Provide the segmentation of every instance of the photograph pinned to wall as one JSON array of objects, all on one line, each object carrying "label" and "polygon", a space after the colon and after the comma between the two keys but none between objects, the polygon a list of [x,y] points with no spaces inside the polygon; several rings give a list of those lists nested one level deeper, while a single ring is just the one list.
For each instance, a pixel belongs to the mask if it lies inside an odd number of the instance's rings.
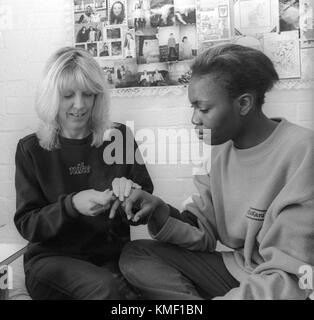
[{"label": "photograph pinned to wall", "polygon": [[86,0],[78,1],[74,0],[74,20],[76,24],[82,24],[97,23],[104,22],[106,17],[106,10],[97,10],[95,6],[95,2],[90,0]]},{"label": "photograph pinned to wall", "polygon": [[153,64],[139,65],[138,67],[137,86],[143,87],[160,86],[165,86],[169,85],[169,77],[168,64],[166,63],[151,63]]},{"label": "photograph pinned to wall", "polygon": [[104,39],[107,40],[113,40],[122,39],[122,28],[120,27],[105,27],[104,30]]},{"label": "photograph pinned to wall", "polygon": [[225,41],[204,41],[200,43],[199,42],[198,49],[198,54],[200,54],[209,49],[215,46],[218,46],[222,44],[229,43],[231,42],[228,40]]},{"label": "photograph pinned to wall", "polygon": [[82,44],[77,43],[76,45],[75,43],[75,47],[78,48],[86,50],[86,43],[82,43]]},{"label": "photograph pinned to wall", "polygon": [[301,75],[302,79],[310,80],[314,80],[314,47],[310,48],[307,48],[301,49]]},{"label": "photograph pinned to wall", "polygon": [[74,13],[80,12],[84,12],[85,8],[84,4],[84,0],[74,0]]},{"label": "photograph pinned to wall", "polygon": [[137,35],[149,35],[156,34],[156,28],[151,27],[150,18],[150,0],[129,0],[128,3],[128,24],[129,28],[134,28],[136,32]]},{"label": "photograph pinned to wall", "polygon": [[198,48],[197,42],[196,27],[192,25],[181,25],[180,28],[180,33],[179,54],[179,60],[186,60],[193,59],[197,54],[197,46]]},{"label": "photograph pinned to wall", "polygon": [[314,17],[313,13],[314,9],[314,0],[300,0],[300,31],[301,39],[306,39],[313,40],[314,38]]},{"label": "photograph pinned to wall", "polygon": [[75,29],[74,27],[75,35],[75,43],[78,43],[91,42],[95,41],[96,34],[95,27],[99,25],[97,24],[86,24],[82,25],[78,24],[75,24]]},{"label": "photograph pinned to wall", "polygon": [[314,39],[312,40],[302,40],[301,38],[300,42],[300,46],[302,49],[305,48],[313,48],[314,46]]},{"label": "photograph pinned to wall", "polygon": [[128,59],[118,60],[114,62],[114,69],[115,75],[114,79],[116,89],[117,88],[134,87],[138,86],[138,66],[135,58],[131,59]]},{"label": "photograph pinned to wall", "polygon": [[299,4],[299,0],[279,0],[279,12],[280,28],[280,32],[286,31],[299,30],[300,23],[299,22],[300,13]]},{"label": "photograph pinned to wall", "polygon": [[95,9],[98,10],[107,10],[107,0],[93,0],[95,4]]},{"label": "photograph pinned to wall", "polygon": [[159,42],[155,34],[150,36],[136,36],[136,50],[137,60],[138,64],[146,64],[160,62]]},{"label": "photograph pinned to wall", "polygon": [[230,17],[230,13],[229,0],[214,0],[210,1],[202,0],[197,0],[196,14],[197,16],[197,31],[199,42],[208,41],[216,41],[229,40],[231,37]]},{"label": "photograph pinned to wall", "polygon": [[98,62],[104,72],[106,82],[106,86],[108,89],[112,89],[115,88],[115,83],[116,79],[115,78],[114,61],[112,60],[100,60],[99,58]]},{"label": "photograph pinned to wall", "polygon": [[98,45],[99,57],[103,59],[107,59],[112,57],[110,55],[111,51],[111,46],[110,42],[99,42]]},{"label": "photograph pinned to wall", "polygon": [[297,30],[293,31],[289,31],[278,34],[272,33],[264,34],[264,52],[273,62],[280,79],[296,78],[300,78],[301,74],[300,57],[300,49],[299,34]]},{"label": "photograph pinned to wall", "polygon": [[111,57],[113,58],[117,58],[121,59],[123,58],[122,41],[112,41],[111,44]]},{"label": "photograph pinned to wall", "polygon": [[247,35],[238,36],[232,39],[232,43],[244,46],[253,48],[257,50],[259,50],[263,52],[264,48],[263,42],[264,38],[262,34],[258,34],[254,36],[245,36]]},{"label": "photograph pinned to wall", "polygon": [[180,27],[178,26],[173,26],[171,27],[167,27],[159,28],[158,31],[159,48],[160,54],[160,62],[176,61],[179,60],[179,54],[180,32]]},{"label": "photograph pinned to wall", "polygon": [[93,57],[97,57],[98,55],[98,48],[97,43],[87,43],[87,50]]},{"label": "photograph pinned to wall", "polygon": [[109,0],[108,7],[108,15],[109,23],[110,25],[121,24],[127,24],[127,1],[125,0]]},{"label": "photograph pinned to wall", "polygon": [[174,0],[150,0],[150,23],[153,28],[157,27],[161,27],[172,26],[175,24],[174,5]]},{"label": "photograph pinned to wall", "polygon": [[88,38],[87,42],[92,42],[101,41],[103,38],[103,28],[102,28],[100,23],[92,23],[94,24],[86,25],[87,28]]},{"label": "photograph pinned to wall", "polygon": [[174,8],[176,23],[184,25],[193,24],[197,23],[196,22],[196,4],[195,0],[174,0]]},{"label": "photograph pinned to wall", "polygon": [[270,0],[235,0],[234,5],[234,21],[235,35],[251,35],[267,33],[272,32],[278,32],[279,24],[279,8],[278,1]]},{"label": "photograph pinned to wall", "polygon": [[135,30],[133,29],[126,29],[124,30],[123,41],[123,56],[128,59],[131,58],[136,58],[136,54],[135,37]]},{"label": "photograph pinned to wall", "polygon": [[191,78],[190,62],[190,60],[188,64],[185,60],[185,62],[175,62],[169,63],[169,84],[172,85],[187,85],[189,82]]}]

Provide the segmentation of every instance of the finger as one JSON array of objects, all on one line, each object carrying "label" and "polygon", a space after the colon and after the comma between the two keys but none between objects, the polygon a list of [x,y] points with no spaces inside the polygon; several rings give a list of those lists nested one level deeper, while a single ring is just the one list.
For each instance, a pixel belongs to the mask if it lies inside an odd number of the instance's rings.
[{"label": "finger", "polygon": [[120,203],[121,203],[119,199],[116,199],[111,208],[109,216],[109,219],[113,219],[115,217],[116,213],[117,210],[120,205]]},{"label": "finger", "polygon": [[112,186],[113,192],[116,197],[119,197],[119,188],[120,190],[119,180],[120,179],[116,178],[112,181]]},{"label": "finger", "polygon": [[127,181],[128,180],[124,177],[122,177],[121,179],[120,177],[119,184],[119,199],[122,203],[124,201],[124,197],[125,189]]},{"label": "finger", "polygon": [[144,205],[135,215],[133,219],[134,222],[137,222],[142,219],[146,216],[150,214],[151,212],[151,206],[147,204],[148,205]]},{"label": "finger", "polygon": [[124,194],[124,198],[125,197],[127,198],[130,194],[133,183],[131,180],[127,179],[125,186]]},{"label": "finger", "polygon": [[133,207],[135,203],[131,198],[127,198],[125,202],[125,211],[128,218],[128,220],[132,219],[133,215],[134,217],[133,211]]},{"label": "finger", "polygon": [[142,187],[136,183],[134,182],[133,181],[132,188],[137,189],[142,189]]}]

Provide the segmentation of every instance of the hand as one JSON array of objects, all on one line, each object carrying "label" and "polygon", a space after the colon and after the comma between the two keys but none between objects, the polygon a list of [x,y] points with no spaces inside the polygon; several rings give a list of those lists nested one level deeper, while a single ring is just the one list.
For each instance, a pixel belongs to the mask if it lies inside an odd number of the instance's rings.
[{"label": "hand", "polygon": [[[123,204],[123,206],[128,217],[130,217],[135,222],[137,222],[145,217],[153,214],[153,213],[158,211],[158,215],[163,224],[166,219],[167,219],[168,215],[169,209],[167,205],[164,201],[159,198],[148,193],[142,190],[134,190],[131,195],[127,198]],[[139,210],[136,213],[135,210]]]},{"label": "hand", "polygon": [[74,207],[82,214],[86,216],[96,216],[108,209],[109,209],[111,201],[113,201],[115,198],[112,191],[106,190],[103,192],[97,191],[93,189],[82,191],[74,195],[72,199]]},{"label": "hand", "polygon": [[132,190],[139,189],[142,187],[135,183],[131,180],[124,177],[120,178],[116,178],[112,181],[112,185],[113,193],[116,198],[116,199],[110,210],[109,218],[112,219],[114,218],[117,210],[121,203],[123,203],[126,197],[127,198],[131,194]]}]

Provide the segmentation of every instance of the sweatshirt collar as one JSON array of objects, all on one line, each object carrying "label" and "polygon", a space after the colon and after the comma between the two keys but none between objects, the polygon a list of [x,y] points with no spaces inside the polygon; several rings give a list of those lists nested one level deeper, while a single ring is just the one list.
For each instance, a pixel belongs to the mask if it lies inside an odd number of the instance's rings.
[{"label": "sweatshirt collar", "polygon": [[61,146],[81,145],[91,144],[93,135],[92,133],[87,136],[87,137],[80,139],[76,139],[66,138],[60,135],[59,134],[59,139]]},{"label": "sweatshirt collar", "polygon": [[259,144],[253,147],[246,149],[239,149],[235,147],[232,142],[232,150],[238,159],[242,161],[250,161],[261,158],[270,152],[274,147],[278,146],[278,142],[288,123],[287,119],[281,118],[273,118],[272,120],[279,122],[277,126],[268,138]]}]

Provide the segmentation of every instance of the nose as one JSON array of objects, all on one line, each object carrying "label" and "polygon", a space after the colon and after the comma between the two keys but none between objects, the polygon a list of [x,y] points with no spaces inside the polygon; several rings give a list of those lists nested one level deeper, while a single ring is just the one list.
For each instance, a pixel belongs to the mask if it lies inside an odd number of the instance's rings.
[{"label": "nose", "polygon": [[84,103],[83,99],[82,94],[78,93],[75,96],[74,102],[74,106],[73,107],[78,110],[82,109],[83,107],[84,109]]},{"label": "nose", "polygon": [[201,125],[202,123],[200,115],[200,113],[196,108],[195,110],[194,108],[192,117],[191,121],[193,125]]}]

